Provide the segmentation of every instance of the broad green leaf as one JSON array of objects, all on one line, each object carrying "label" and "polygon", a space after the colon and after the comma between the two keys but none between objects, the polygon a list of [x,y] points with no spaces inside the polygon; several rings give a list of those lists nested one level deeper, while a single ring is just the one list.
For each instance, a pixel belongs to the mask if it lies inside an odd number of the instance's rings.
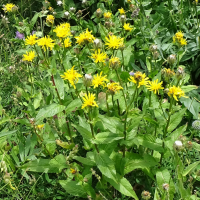
[{"label": "broad green leaf", "polygon": [[124,138],[125,137],[121,137],[117,134],[108,132],[104,132],[102,133],[98,133],[95,137],[95,141],[93,141],[97,144],[104,144],[111,143],[116,140],[120,140]]},{"label": "broad green leaf", "polygon": [[66,191],[68,193],[74,196],[85,197],[86,199],[87,195],[87,194],[82,184],[83,183],[80,183],[76,181],[70,181],[64,180],[60,180],[59,182],[61,185]]},{"label": "broad green leaf", "polygon": [[94,161],[88,158],[80,157],[81,156],[76,156],[72,158],[86,165],[93,166],[95,165]]},{"label": "broad green leaf", "polygon": [[147,134],[143,134],[145,135],[139,135],[138,134],[137,139],[139,143],[139,144],[150,149],[155,150],[159,152],[164,152],[164,150],[161,143],[156,142],[155,137],[153,135]]},{"label": "broad green leaf", "polygon": [[44,118],[51,117],[59,113],[60,112],[62,112],[65,108],[65,106],[54,103],[52,104],[47,106],[39,110],[39,111],[36,117],[36,122],[42,121]]},{"label": "broad green leaf", "polygon": [[0,137],[2,137],[10,135],[16,132],[18,130],[13,130],[15,131],[2,132],[0,133]]},{"label": "broad green leaf", "polygon": [[166,183],[169,184],[169,199],[172,200],[174,199],[175,187],[169,172],[167,169],[165,169],[157,171],[156,176],[157,184],[160,190],[164,192],[163,185],[164,184]]},{"label": "broad green leaf", "polygon": [[65,95],[64,88],[64,81],[63,80],[58,73],[54,76],[54,77],[56,88],[61,99],[64,99],[64,93]]},{"label": "broad green leaf", "polygon": [[194,85],[188,85],[186,86],[181,86],[181,89],[186,93],[191,91],[194,90],[198,89],[198,86]]},{"label": "broad green leaf", "polygon": [[27,163],[20,167],[21,168],[26,170],[27,171],[39,172],[52,173],[59,173],[59,168],[57,166],[51,165],[49,164],[50,160],[51,159],[36,159],[38,160],[34,160]]},{"label": "broad green leaf", "polygon": [[115,117],[106,117],[102,115],[99,115],[99,117],[101,121],[105,127],[107,129],[113,133],[118,133],[123,132],[123,125],[119,119]]},{"label": "broad green leaf", "polygon": [[34,99],[33,105],[35,109],[39,108],[41,100],[42,100],[42,96],[43,97],[41,92],[38,93],[38,94]]},{"label": "broad green leaf", "polygon": [[185,113],[187,109],[185,108],[183,109],[182,109],[171,116],[170,122],[167,130],[169,132],[173,131],[179,124],[182,120],[183,116]]},{"label": "broad green leaf", "polygon": [[66,111],[65,109],[67,116],[69,114],[77,108],[79,108],[82,104],[81,100],[80,99],[76,99],[74,100],[67,106]]},{"label": "broad green leaf", "polygon": [[200,161],[196,162],[195,162],[189,165],[183,172],[183,176],[185,176],[193,170],[199,165]]},{"label": "broad green leaf", "polygon": [[165,142],[165,144],[168,148],[172,150],[173,149],[173,145],[174,143],[182,133],[184,133],[185,130],[186,132],[187,125],[184,125],[180,127],[174,131],[169,135],[168,136]]},{"label": "broad green leaf", "polygon": [[114,180],[107,177],[106,178],[107,181],[116,189],[121,193],[127,196],[133,197],[136,200],[138,200],[138,198],[134,190],[133,191],[133,187],[126,178],[122,177],[124,178],[119,177],[121,176],[117,174],[117,182],[113,181]]},{"label": "broad green leaf", "polygon": [[60,154],[58,155],[52,159],[51,159],[49,163],[50,165],[58,168],[59,170],[60,173],[62,169],[70,167],[66,164],[66,157],[64,155]]},{"label": "broad green leaf", "polygon": [[100,151],[99,153],[95,152],[94,156],[95,162],[97,166],[103,175],[111,179],[115,182],[116,182],[116,171],[113,161],[109,158],[108,154],[104,151]]},{"label": "broad green leaf", "polygon": [[86,141],[87,140],[93,142],[93,140],[92,133],[86,129],[78,125],[72,124],[73,128],[74,126]]}]

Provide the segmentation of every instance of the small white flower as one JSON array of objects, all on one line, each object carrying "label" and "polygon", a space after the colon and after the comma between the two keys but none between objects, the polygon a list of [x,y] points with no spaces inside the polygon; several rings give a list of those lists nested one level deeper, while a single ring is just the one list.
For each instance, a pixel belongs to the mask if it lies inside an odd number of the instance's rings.
[{"label": "small white flower", "polygon": [[90,74],[85,74],[85,79],[88,80],[92,80],[92,75]]},{"label": "small white flower", "polygon": [[87,2],[87,0],[82,0],[82,4],[86,4]]},{"label": "small white flower", "polygon": [[57,5],[60,6],[62,5],[62,1],[57,1]]},{"label": "small white flower", "polygon": [[94,42],[97,46],[100,42],[100,39],[97,39],[97,37],[94,41]]},{"label": "small white flower", "polygon": [[75,8],[73,7],[71,7],[70,10],[70,12],[75,12]]},{"label": "small white flower", "polygon": [[71,16],[69,15],[71,14],[67,11],[63,14],[67,17]]}]

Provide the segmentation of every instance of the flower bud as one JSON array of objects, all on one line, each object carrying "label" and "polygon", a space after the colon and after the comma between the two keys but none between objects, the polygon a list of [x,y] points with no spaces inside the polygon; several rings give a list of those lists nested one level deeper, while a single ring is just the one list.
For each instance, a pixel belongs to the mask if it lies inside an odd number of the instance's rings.
[{"label": "flower bud", "polygon": [[126,21],[126,15],[120,15],[120,20],[122,23],[123,25]]},{"label": "flower bud", "polygon": [[82,0],[82,5],[84,6],[88,5],[88,1],[86,0]]},{"label": "flower bud", "polygon": [[80,49],[78,48],[74,48],[74,52],[77,54],[80,54]]},{"label": "flower bud", "polygon": [[153,52],[153,56],[154,60],[157,60],[159,56],[159,52],[158,51],[154,51],[156,52]]},{"label": "flower bud", "polygon": [[72,30],[71,30],[71,33],[74,37],[76,33],[76,31]]},{"label": "flower bud", "polygon": [[188,149],[192,149],[193,145],[194,144],[190,141],[189,140],[186,144],[186,146]]},{"label": "flower bud", "polygon": [[150,46],[149,50],[152,52],[156,52],[157,50],[157,45],[154,44]]},{"label": "flower bud", "polygon": [[105,27],[109,29],[111,27],[111,23],[108,21],[105,22]]},{"label": "flower bud", "polygon": [[100,39],[97,38],[93,41],[93,45],[96,50],[99,49],[103,48],[102,47],[102,43]]},{"label": "flower bud", "polygon": [[12,7],[12,12],[15,13],[18,11],[18,8],[15,4],[13,8]]},{"label": "flower bud", "polygon": [[198,130],[200,130],[200,120],[195,120],[192,124],[193,129]]},{"label": "flower bud", "polygon": [[96,11],[96,17],[98,18],[102,17],[102,11],[99,7]]},{"label": "flower bud", "polygon": [[113,69],[117,69],[120,65],[120,61],[118,57],[112,57],[109,61],[109,66]]},{"label": "flower bud", "polygon": [[168,191],[169,189],[169,184],[166,183],[165,182],[162,186],[164,190]]},{"label": "flower bud", "polygon": [[181,141],[177,140],[178,141],[175,141],[174,145],[174,149],[178,151],[182,150],[183,148],[183,143]]},{"label": "flower bud", "polygon": [[67,10],[64,14],[64,17],[69,20],[70,18],[70,14]]},{"label": "flower bud", "polygon": [[143,191],[141,195],[143,197],[141,198],[147,200],[151,198],[151,193],[147,191]]},{"label": "flower bud", "polygon": [[87,87],[91,86],[93,77],[92,76],[91,74],[85,74],[84,79],[83,81],[85,86]]},{"label": "flower bud", "polygon": [[176,73],[177,78],[179,79],[183,78],[183,77],[185,73],[184,68],[180,66],[179,66]]},{"label": "flower bud", "polygon": [[57,1],[57,5],[60,6],[63,4],[62,1],[58,0],[60,1]]},{"label": "flower bud", "polygon": [[74,13],[75,12],[75,8],[73,7],[72,7],[68,10],[70,10],[70,12]]},{"label": "flower bud", "polygon": [[35,123],[35,119],[34,118],[30,118],[29,121],[32,125]]},{"label": "flower bud", "polygon": [[77,13],[77,18],[80,18],[82,15],[82,11],[80,9]]},{"label": "flower bud", "polygon": [[174,54],[170,55],[167,59],[167,60],[169,64],[169,65],[173,65],[176,61],[176,55],[172,55]]}]

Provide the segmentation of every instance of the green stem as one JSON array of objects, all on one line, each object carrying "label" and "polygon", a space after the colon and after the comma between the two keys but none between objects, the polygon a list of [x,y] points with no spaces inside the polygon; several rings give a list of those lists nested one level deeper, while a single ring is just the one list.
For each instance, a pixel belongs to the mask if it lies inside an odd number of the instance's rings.
[{"label": "green stem", "polygon": [[110,116],[109,108],[108,101],[108,94],[106,92],[106,103],[108,116]]},{"label": "green stem", "polygon": [[119,117],[120,115],[120,111],[119,100],[117,99],[118,111]]}]

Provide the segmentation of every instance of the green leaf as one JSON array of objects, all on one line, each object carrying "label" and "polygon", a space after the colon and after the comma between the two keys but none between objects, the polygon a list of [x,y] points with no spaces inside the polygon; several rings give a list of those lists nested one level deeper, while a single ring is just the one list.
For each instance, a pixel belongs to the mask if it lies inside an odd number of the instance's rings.
[{"label": "green leaf", "polygon": [[16,132],[18,130],[13,130],[15,131],[2,132],[0,133],[0,137],[2,137],[10,135]]},{"label": "green leaf", "polygon": [[58,73],[54,76],[54,78],[56,87],[59,95],[61,99],[64,99],[64,93],[65,95],[64,90],[64,81],[63,80]]},{"label": "green leaf", "polygon": [[27,171],[39,172],[52,173],[59,173],[59,168],[57,166],[51,165],[49,164],[50,160],[51,159],[36,159],[38,160],[34,160],[27,163],[20,167],[21,168],[26,170]]},{"label": "green leaf", "polygon": [[184,125],[180,127],[174,131],[169,135],[168,136],[165,142],[165,144],[169,149],[173,150],[173,145],[174,143],[182,133],[184,133],[185,130],[186,132],[187,125]]},{"label": "green leaf", "polygon": [[196,162],[195,162],[189,165],[183,172],[183,176],[185,176],[193,170],[199,165],[200,161]]},{"label": "green leaf", "polygon": [[186,93],[191,91],[194,90],[198,89],[198,86],[194,85],[188,85],[186,86],[181,86],[181,89]]},{"label": "green leaf", "polygon": [[33,105],[36,110],[40,105],[40,101],[41,103],[42,97],[43,97],[41,92],[38,93],[38,94],[34,99]]},{"label": "green leaf", "polygon": [[58,168],[59,170],[60,173],[62,169],[70,167],[66,164],[66,157],[64,155],[60,154],[58,155],[52,159],[51,159],[49,163],[50,165]]},{"label": "green leaf", "polygon": [[124,138],[125,137],[121,137],[117,134],[108,132],[101,132],[103,133],[98,133],[95,137],[95,141],[93,141],[97,144],[104,144],[111,143],[116,140],[120,140]]},{"label": "green leaf", "polygon": [[94,161],[88,158],[80,157],[81,156],[76,156],[72,158],[86,165],[92,166],[96,166],[95,165]]},{"label": "green leaf", "polygon": [[157,184],[160,190],[164,192],[163,185],[164,184],[166,183],[169,184],[169,190],[168,188],[169,195],[169,199],[172,200],[174,199],[175,187],[169,172],[167,169],[165,169],[157,171],[156,176]]},{"label": "green leaf", "polygon": [[72,124],[73,128],[74,126],[86,141],[87,140],[93,143],[93,140],[92,133],[86,129],[78,125]]},{"label": "green leaf", "polygon": [[52,104],[47,106],[39,110],[39,111],[36,117],[36,122],[42,121],[44,118],[51,117],[55,115],[60,112],[62,112],[65,108],[65,106],[54,103]]},{"label": "green leaf", "polygon": [[67,116],[69,114],[77,108],[79,108],[82,104],[81,100],[80,99],[76,99],[74,100],[67,106],[66,111],[65,109]]},{"label": "green leaf", "polygon": [[109,158],[108,154],[104,151],[100,151],[99,153],[95,152],[94,155],[95,162],[97,166],[103,175],[111,179],[115,182],[116,182],[116,171],[113,161]]},{"label": "green leaf", "polygon": [[183,108],[185,109],[182,109],[171,116],[170,122],[167,130],[168,132],[172,132],[179,124],[182,120],[183,116],[185,113],[187,109],[188,108]]},{"label": "green leaf", "polygon": [[59,182],[61,185],[66,191],[68,193],[74,196],[85,197],[87,197],[87,194],[83,186],[79,182],[75,181],[60,180]]},{"label": "green leaf", "polygon": [[132,186],[127,179],[123,177],[124,178],[119,177],[121,176],[117,174],[117,178],[118,178],[117,182],[113,181],[114,180],[107,177],[106,178],[107,181],[116,189],[121,193],[127,196],[133,197],[136,200],[138,200],[138,198]]},{"label": "green leaf", "polygon": [[36,22],[38,18],[40,13],[35,13],[35,14],[31,20],[30,23],[30,28],[32,29]]}]

